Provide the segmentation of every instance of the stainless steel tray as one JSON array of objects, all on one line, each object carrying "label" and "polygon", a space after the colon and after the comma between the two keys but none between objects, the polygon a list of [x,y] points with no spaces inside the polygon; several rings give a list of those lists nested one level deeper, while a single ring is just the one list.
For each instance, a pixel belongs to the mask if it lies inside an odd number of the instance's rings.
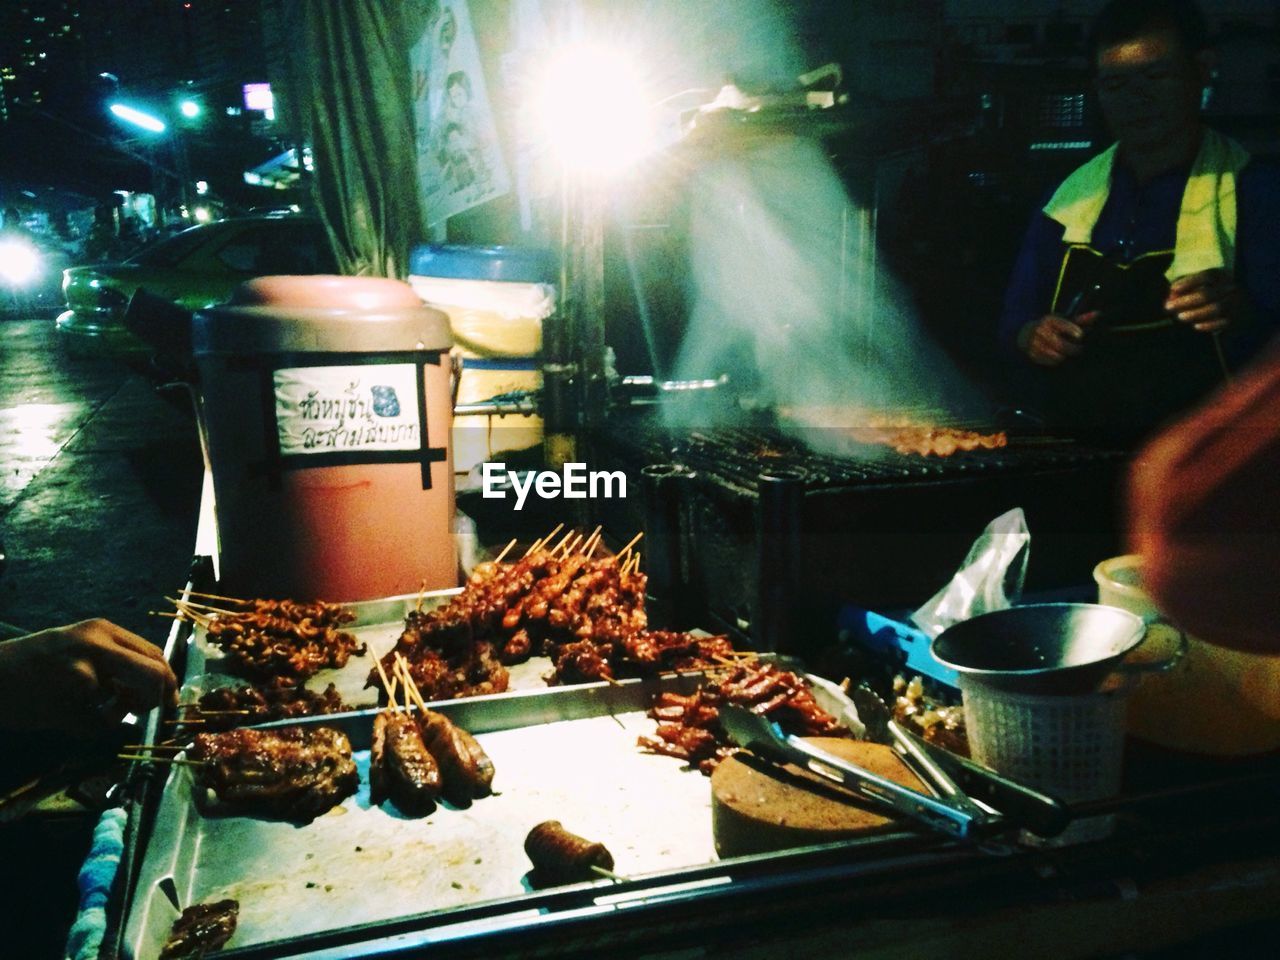
[{"label": "stainless steel tray", "polygon": [[[154,960],[177,914],[166,889],[184,906],[231,896],[241,902],[239,925],[229,949],[434,913],[426,929],[454,924],[464,908],[484,903],[494,907],[469,926],[533,922],[546,895],[531,890],[522,843],[529,829],[542,820],[557,819],[578,834],[604,842],[614,855],[616,872],[630,878],[695,870],[714,862],[708,779],[675,759],[641,752],[635,738],[654,731],[654,721],[644,716],[653,695],[663,690],[693,690],[699,679],[686,675],[519,692],[450,701],[432,705],[476,735],[496,765],[495,794],[461,810],[443,805],[426,818],[404,818],[391,805],[370,806],[367,770],[373,710],[309,719],[306,724],[338,726],[350,735],[361,775],[361,790],[332,811],[305,826],[240,817],[209,817],[196,810],[189,768],[174,768],[166,782],[126,920],[125,945],[132,960]],[[833,683],[810,675],[817,702],[852,729],[858,729],[856,710]]]},{"label": "stainless steel tray", "polygon": [[[423,609],[430,610],[461,592],[460,587],[421,594],[413,594],[345,604],[357,614],[355,622],[345,628],[367,647],[365,654],[351,657],[343,668],[322,670],[305,681],[306,688],[318,691],[333,683],[344,702],[355,709],[377,706],[377,690],[365,685],[370,671],[374,669],[374,660],[392,649],[403,630],[406,616],[421,603]],[[227,659],[219,649],[208,641],[206,630],[196,625],[189,634],[184,681],[183,700],[192,701],[220,682],[219,677],[232,675]],[[534,657],[523,663],[508,667],[511,690],[546,689],[545,677],[553,671],[549,658]]]}]

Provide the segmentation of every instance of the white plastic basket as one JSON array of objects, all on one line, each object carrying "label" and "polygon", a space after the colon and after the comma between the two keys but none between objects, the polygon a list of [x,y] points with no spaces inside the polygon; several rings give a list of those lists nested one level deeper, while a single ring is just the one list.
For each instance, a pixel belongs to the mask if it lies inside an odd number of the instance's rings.
[{"label": "white plastic basket", "polygon": [[[1009,777],[1038,788],[1067,802],[1106,799],[1120,793],[1128,685],[1107,692],[1075,695],[1053,695],[1013,693],[961,676],[967,734],[973,759]],[[1114,827],[1113,817],[1105,816],[1078,820],[1052,842],[1063,845],[1108,835]]]}]

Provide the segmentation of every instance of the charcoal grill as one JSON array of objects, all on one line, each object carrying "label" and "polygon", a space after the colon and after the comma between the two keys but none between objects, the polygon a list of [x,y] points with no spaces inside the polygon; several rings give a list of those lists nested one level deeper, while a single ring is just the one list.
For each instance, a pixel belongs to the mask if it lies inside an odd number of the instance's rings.
[{"label": "charcoal grill", "polygon": [[[697,572],[684,585],[696,584],[708,621],[744,629],[777,619],[779,611],[761,608],[775,602],[788,607],[789,652],[813,658],[813,645],[832,640],[835,609],[846,601],[881,610],[917,607],[946,583],[988,521],[1014,507],[1024,508],[1033,539],[1027,586],[1031,591],[1066,590],[1087,585],[1093,564],[1119,550],[1115,492],[1123,462],[1122,454],[1046,437],[1012,438],[1005,448],[958,452],[946,458],[901,454],[887,448],[850,448],[850,457],[814,453],[809,445],[766,421],[742,426],[671,431],[663,427],[654,411],[618,411],[591,436],[592,457],[637,477],[644,466],[660,463],[680,464],[694,476],[679,488],[687,499],[686,549]],[[644,524],[643,497],[601,503],[607,524],[631,530]],[[760,496],[762,474],[800,477],[802,495],[780,508]],[[786,541],[776,532],[789,524],[798,530],[798,570],[790,571]],[[764,577],[793,579],[790,597],[762,589]],[[792,516],[776,516],[776,509],[792,510]]]}]

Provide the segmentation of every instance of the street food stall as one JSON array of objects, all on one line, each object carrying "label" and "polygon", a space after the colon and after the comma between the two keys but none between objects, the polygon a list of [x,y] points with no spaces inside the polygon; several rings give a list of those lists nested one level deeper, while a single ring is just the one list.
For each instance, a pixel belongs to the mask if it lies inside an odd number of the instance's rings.
[{"label": "street food stall", "polygon": [[[701,349],[640,373],[616,370],[607,322],[605,185],[564,180],[556,304],[542,319],[538,370],[528,389],[454,403],[445,315],[396,280],[264,278],[193,321],[209,479],[195,573],[172,597],[166,654],[182,679],[181,705],[151,716],[123,792],[127,820],[123,858],[109,899],[107,948],[119,957],[605,957],[772,956],[782,949],[831,956],[1109,955],[1161,947],[1274,917],[1280,891],[1280,770],[1270,757],[1193,756],[1124,737],[1125,708],[1142,674],[1177,669],[1189,641],[1151,616],[1093,603],[1090,570],[1120,547],[1110,513],[1123,455],[1047,434],[1022,414],[956,400],[946,368],[884,318],[899,318],[876,269],[866,207],[829,203],[839,179],[817,163],[796,206],[819,251],[792,258],[783,248],[796,218],[775,216],[768,170],[819,161],[813,129],[844,134],[869,119],[841,108],[839,71],[815,71],[775,98],[721,90],[722,109],[686,117],[698,131],[668,155],[689,174],[690,343]],[[1029,580],[927,633],[904,612],[947,584],[970,543],[1010,508],[1021,508],[1041,562]],[[542,444],[455,495],[453,416],[541,418]],[[850,608],[880,613],[907,632],[872,650],[839,627]],[[707,250],[752,235],[762,249],[742,263],[705,260]],[[1104,786],[1079,787],[1082,764],[1105,766]],[[886,158],[867,156],[852,167],[875,181]],[[849,343],[830,326],[854,317]],[[769,289],[788,270],[795,289]],[[1012,556],[986,582],[1018,569]]]}]

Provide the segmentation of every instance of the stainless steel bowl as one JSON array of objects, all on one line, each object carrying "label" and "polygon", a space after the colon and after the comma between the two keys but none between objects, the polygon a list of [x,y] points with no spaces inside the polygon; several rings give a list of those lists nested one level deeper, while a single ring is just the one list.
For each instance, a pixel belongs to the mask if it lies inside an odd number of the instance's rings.
[{"label": "stainless steel bowl", "polygon": [[1031,694],[1078,694],[1099,691],[1113,672],[1133,673],[1167,669],[1181,654],[1157,662],[1123,663],[1123,658],[1146,638],[1148,623],[1135,614],[1113,607],[1087,603],[1048,603],[1019,606],[978,616],[945,629],[932,643],[933,656],[968,679],[1012,692]]}]

